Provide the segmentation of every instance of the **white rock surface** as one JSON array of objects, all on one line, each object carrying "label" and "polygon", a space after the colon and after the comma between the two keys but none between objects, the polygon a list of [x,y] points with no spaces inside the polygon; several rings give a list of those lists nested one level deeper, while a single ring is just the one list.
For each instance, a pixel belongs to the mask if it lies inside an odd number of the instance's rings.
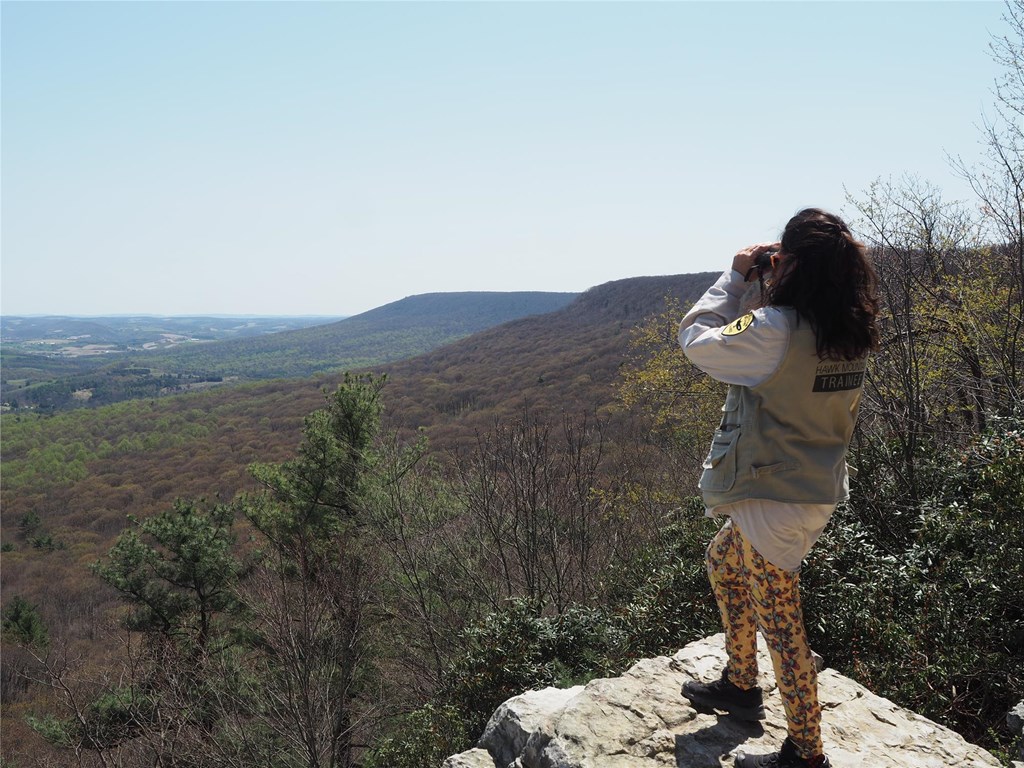
[{"label": "white rock surface", "polygon": [[[443,768],[718,768],[731,765],[737,752],[759,753],[775,751],[786,735],[785,713],[774,683],[768,651],[759,637],[759,660],[767,718],[763,725],[738,721],[724,715],[697,712],[680,693],[684,681],[717,679],[725,662],[723,634],[684,646],[675,656],[641,660],[619,678],[600,679],[567,690],[549,689],[523,694],[502,704],[491,719],[476,749],[447,759]],[[992,755],[945,728],[896,705],[829,669],[819,675],[819,694],[823,707],[823,739],[834,768],[999,768],[1000,764]],[[484,749],[489,757],[479,762]]]},{"label": "white rock surface", "polygon": [[1024,701],[1019,703],[1007,713],[1007,725],[1011,732],[1020,735],[1024,730]]},{"label": "white rock surface", "polygon": [[550,731],[566,704],[584,690],[583,685],[567,689],[548,688],[538,691],[531,691],[508,700],[500,706],[488,723],[478,743],[478,747],[488,750],[497,765],[507,766],[528,751],[533,755],[538,750],[538,739]]},{"label": "white rock surface", "polygon": [[448,757],[442,764],[441,768],[495,768],[495,761],[486,749],[475,748],[459,754]]},{"label": "white rock surface", "polygon": [[1007,713],[1006,723],[1011,732],[1017,735],[1017,759],[1012,764],[1013,768],[1024,768],[1024,735],[1024,701],[1021,701]]}]

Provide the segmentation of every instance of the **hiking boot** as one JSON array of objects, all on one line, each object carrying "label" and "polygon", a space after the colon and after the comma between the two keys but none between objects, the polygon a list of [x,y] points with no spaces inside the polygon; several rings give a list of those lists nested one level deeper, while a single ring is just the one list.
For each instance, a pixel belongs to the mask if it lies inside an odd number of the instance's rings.
[{"label": "hiking boot", "polygon": [[794,742],[787,736],[779,752],[762,755],[749,755],[741,754],[735,758],[735,768],[831,768],[828,758],[823,754],[810,758],[803,758],[799,756]]},{"label": "hiking boot", "polygon": [[762,690],[758,688],[744,690],[729,681],[727,668],[719,680],[706,684],[695,681],[689,681],[683,685],[682,695],[688,698],[692,704],[725,711],[739,719],[754,721],[765,719]]}]

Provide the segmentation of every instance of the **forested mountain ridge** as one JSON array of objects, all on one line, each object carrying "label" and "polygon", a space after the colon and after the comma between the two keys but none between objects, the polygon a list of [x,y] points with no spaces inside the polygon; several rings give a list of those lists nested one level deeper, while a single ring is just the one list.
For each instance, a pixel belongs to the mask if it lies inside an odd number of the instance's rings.
[{"label": "forested mountain ridge", "polygon": [[[226,329],[197,336],[195,322],[184,324],[171,317],[163,321],[190,333],[163,349],[144,349],[141,340],[149,338],[136,322],[121,328],[112,323],[78,321],[64,324],[73,338],[65,344],[96,342],[95,347],[104,346],[103,354],[78,355],[79,347],[66,347],[71,351],[57,356],[31,353],[41,345],[29,343],[39,320],[11,318],[4,351],[3,399],[11,408],[37,408],[49,411],[106,405],[128,399],[166,395],[238,381],[302,376],[381,364],[421,353],[479,331],[520,317],[547,313],[566,305],[578,294],[550,292],[449,292],[411,296],[336,322],[305,327],[253,334],[237,330],[238,338],[228,338]],[[266,329],[273,328],[276,320],[265,318],[253,325]]]},{"label": "forested mountain ridge", "polygon": [[[279,380],[46,416],[29,413],[4,415],[3,541],[18,543],[17,520],[32,511],[59,540],[70,544],[87,534],[98,549],[122,527],[126,512],[143,517],[167,505],[175,496],[230,496],[246,484],[246,467],[253,461],[280,461],[290,455],[299,440],[303,417],[323,404],[322,390],[334,386],[337,377],[321,376],[310,379]],[[511,321],[411,359],[373,369],[389,375],[385,395],[390,420],[412,429],[424,428],[443,446],[527,402],[539,409],[598,409],[614,400],[613,384],[627,352],[631,328],[662,307],[667,296],[684,299],[699,295],[716,276],[710,273],[669,277],[626,279],[591,289],[556,312]],[[49,554],[21,543],[17,552],[6,554],[8,566],[27,566],[36,559],[44,570]],[[29,575],[21,567],[5,567],[2,579],[9,585]]]},{"label": "forested mountain ridge", "polygon": [[[306,416],[324,405],[324,391],[335,388],[340,376],[321,375],[303,379],[282,379],[52,414],[16,412],[3,415],[2,538],[5,550],[0,580],[4,594],[16,595],[38,606],[51,632],[62,637],[93,666],[102,655],[100,647],[115,596],[87,570],[111,545],[132,517],[145,520],[168,511],[178,498],[229,501],[237,492],[256,488],[247,468],[255,462],[284,462],[294,457]],[[408,360],[373,369],[388,376],[383,398],[389,422],[411,429],[423,428],[438,452],[471,438],[476,428],[486,429],[527,402],[536,412],[583,409],[592,412],[615,401],[614,384],[629,347],[631,331],[648,316],[662,310],[667,296],[683,302],[700,294],[716,276],[704,274],[627,279],[592,288],[555,312],[510,321]],[[391,310],[410,309],[406,318],[435,311],[441,298],[426,297],[420,302],[407,302]],[[17,734],[24,728],[8,718],[5,732]],[[16,719],[19,705],[9,710]]]},{"label": "forested mountain ridge", "polygon": [[[376,368],[388,381],[326,377],[284,380],[54,415],[7,414],[4,418],[3,510],[5,629],[37,647],[52,636],[76,659],[74,667],[50,666],[42,674],[89,697],[101,689],[105,698],[69,715],[22,675],[35,662],[20,653],[4,656],[5,750],[47,750],[19,717],[55,706],[65,719],[35,725],[54,745],[87,743],[116,755],[171,749],[191,765],[208,749],[256,751],[240,764],[268,764],[258,752],[279,749],[273,734],[302,723],[317,727],[316,745],[338,744],[340,767],[426,768],[473,741],[496,704],[521,690],[613,673],[639,654],[660,654],[716,626],[702,558],[709,532],[694,490],[706,441],[718,419],[722,394],[682,356],[674,330],[687,305],[717,277],[706,274],[618,281],[591,289],[557,312],[509,322],[414,358]],[[1019,683],[1019,645],[1003,641],[1019,622],[1019,520],[1021,431],[1012,414],[1011,372],[1020,371],[1018,347],[994,348],[1005,319],[999,310],[1020,293],[997,266],[1013,253],[981,246],[956,258],[915,259],[916,247],[876,253],[886,303],[885,328],[906,322],[911,332],[889,334],[871,365],[853,461],[859,470],[850,507],[841,508],[802,576],[815,648],[870,687],[980,739]],[[125,663],[110,640],[113,618],[126,615],[134,631],[181,663],[149,662],[125,671],[120,686],[100,683]],[[279,659],[316,675],[313,692],[331,715],[256,706],[296,683]],[[211,685],[220,693],[214,735],[190,713]],[[189,734],[169,747],[159,742],[152,706]],[[899,377],[907,358],[930,372],[907,383]],[[973,609],[970,622],[945,623],[950,605]],[[418,461],[417,431],[429,436],[434,461]],[[956,264],[957,295],[936,291],[950,282]],[[108,730],[119,717],[132,731]]]},{"label": "forested mountain ridge", "polygon": [[[13,541],[13,521],[29,510],[37,510],[45,522],[67,526],[66,538],[86,527],[107,537],[120,528],[126,512],[145,516],[176,496],[231,495],[244,483],[246,465],[255,460],[276,461],[289,455],[298,441],[303,417],[322,405],[322,390],[333,386],[338,377],[324,375],[307,379],[286,379],[48,416],[12,413],[4,415],[3,540]],[[472,424],[486,424],[526,400],[535,408],[596,410],[614,400],[613,384],[627,352],[630,330],[647,316],[659,312],[668,296],[681,300],[698,296],[716,276],[712,273],[623,280],[592,288],[558,311],[508,322],[410,359],[372,369],[388,375],[385,399],[390,419],[406,427],[438,434],[440,447],[453,432],[465,435]]]},{"label": "forested mountain ridge", "polygon": [[576,297],[576,292],[448,292],[413,295],[334,323],[267,336],[227,341],[215,346],[178,348],[158,357],[158,361],[176,369],[258,378],[300,377],[330,370],[351,369],[386,363],[421,353],[474,333],[518,318],[549,313],[567,305]]},{"label": "forested mountain ridge", "polygon": [[632,331],[645,320],[665,310],[668,301],[685,304],[696,299],[719,275],[708,272],[674,276],[642,277],[613,281],[587,290],[565,308],[542,317],[526,318],[481,333],[429,353],[381,368],[389,377],[385,400],[388,411],[403,427],[426,428],[433,441],[447,448],[528,407],[538,413],[568,411],[601,412],[617,399],[613,386],[628,355]]}]

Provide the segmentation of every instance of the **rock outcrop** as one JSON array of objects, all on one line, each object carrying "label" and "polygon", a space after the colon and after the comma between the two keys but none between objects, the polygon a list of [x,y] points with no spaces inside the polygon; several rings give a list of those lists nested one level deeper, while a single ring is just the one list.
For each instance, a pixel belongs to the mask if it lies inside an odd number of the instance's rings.
[{"label": "rock outcrop", "polygon": [[[447,759],[442,768],[719,768],[731,765],[738,752],[761,753],[775,750],[787,734],[783,704],[775,687],[768,650],[759,636],[759,660],[767,717],[763,724],[741,722],[722,714],[696,711],[680,693],[683,683],[691,679],[708,681],[718,677],[725,662],[723,634],[689,644],[673,656],[641,660],[619,678],[597,679],[584,686],[528,692],[505,702],[494,714],[476,748]],[[954,732],[874,694],[848,678],[826,669],[819,675],[819,694],[824,710],[822,731],[827,753],[836,768],[999,768],[1000,764],[989,752],[970,744]]]},{"label": "rock outcrop", "polygon": [[1007,726],[1011,732],[1017,737],[1017,745],[1016,754],[1017,760],[1013,768],[1024,768],[1024,701],[1021,701],[1007,713]]}]

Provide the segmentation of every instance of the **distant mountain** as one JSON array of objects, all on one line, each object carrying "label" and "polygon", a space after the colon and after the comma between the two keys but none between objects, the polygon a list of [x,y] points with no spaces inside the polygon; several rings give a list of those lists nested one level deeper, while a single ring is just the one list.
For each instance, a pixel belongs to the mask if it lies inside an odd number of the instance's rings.
[{"label": "distant mountain", "polygon": [[[336,387],[338,373],[298,379],[278,379],[163,398],[149,398],[49,417],[17,412],[4,415],[2,518],[5,529],[29,510],[76,529],[84,526],[106,538],[120,529],[126,512],[144,516],[167,505],[173,497],[230,496],[248,484],[246,469],[252,461],[284,461],[299,443],[304,416],[323,406],[323,390]],[[634,278],[594,287],[556,311],[505,323],[410,359],[368,369],[390,377],[383,394],[389,422],[408,431],[423,428],[439,451],[492,426],[495,420],[519,413],[525,402],[537,413],[604,409],[613,402],[620,368],[628,360],[631,331],[646,318],[663,310],[667,296],[688,305],[715,280],[717,273]],[[425,297],[387,312],[425,308],[437,299]]]},{"label": "distant mountain", "polygon": [[447,292],[410,296],[334,323],[261,337],[226,341],[217,344],[179,347],[158,356],[144,358],[147,364],[182,372],[239,376],[252,379],[306,376],[319,372],[378,365],[418,354],[514,319],[551,312],[569,304],[579,294],[550,292]]},{"label": "distant mountain", "polygon": [[3,400],[15,408],[41,408],[50,412],[220,386],[227,381],[310,376],[317,373],[379,365],[427,351],[478,331],[517,318],[546,313],[565,306],[579,294],[550,292],[456,292],[415,295],[340,321],[308,327],[309,320],[278,318],[89,318],[4,318]]},{"label": "distant mountain", "polygon": [[[170,507],[175,498],[231,499],[238,491],[255,487],[246,467],[255,462],[282,462],[295,456],[305,416],[324,405],[324,390],[333,390],[340,377],[337,373],[299,379],[276,379],[162,398],[145,398],[92,409],[50,415],[16,412],[3,415],[2,540],[13,548],[3,554],[2,586],[6,594],[21,594],[55,616],[81,616],[85,606],[99,616],[110,603],[110,597],[84,569],[110,547],[129,514],[143,518]],[[630,426],[631,414],[613,410],[619,369],[628,360],[631,331],[647,317],[663,311],[666,296],[676,298],[685,306],[712,283],[717,274],[703,274],[621,280],[593,288],[552,312],[504,323],[411,359],[372,369],[390,375],[383,393],[388,422],[404,430],[424,428],[438,454],[492,428],[496,420],[521,413],[525,402],[534,414],[558,418],[562,410],[613,413],[607,434],[612,441]],[[400,329],[402,312],[421,312],[435,318],[442,298],[425,297],[384,309]],[[495,304],[483,295],[477,299],[484,308]]]},{"label": "distant mountain", "polygon": [[584,410],[595,412],[614,402],[619,369],[627,360],[632,330],[644,320],[664,310],[668,299],[678,300],[684,307],[698,298],[719,275],[711,272],[673,276],[631,278],[607,283],[587,290],[568,306],[546,315],[521,319],[482,332],[417,357],[396,362],[381,369],[390,376],[383,398],[394,421],[405,428],[426,428],[433,441],[443,448],[493,425],[495,420],[515,413],[527,404],[534,413]]},{"label": "distant mountain", "polygon": [[[339,317],[167,316],[133,315],[98,317],[6,315],[0,318],[0,354],[3,402],[54,410],[108,403],[140,396],[149,396],[203,383],[210,384],[210,376],[181,376],[176,372],[153,374],[146,366],[134,364],[138,353],[155,352],[183,345],[206,344],[220,340],[272,334],[337,321]],[[89,393],[89,397],[74,397],[75,392]]]},{"label": "distant mountain", "polygon": [[44,316],[22,316],[6,315],[0,318],[0,340],[8,352],[14,347],[23,352],[60,353],[66,357],[162,348],[185,342],[204,342],[274,333],[327,323],[342,319],[337,316],[266,317],[262,316],[165,316],[135,315],[92,317],[54,315]]}]

